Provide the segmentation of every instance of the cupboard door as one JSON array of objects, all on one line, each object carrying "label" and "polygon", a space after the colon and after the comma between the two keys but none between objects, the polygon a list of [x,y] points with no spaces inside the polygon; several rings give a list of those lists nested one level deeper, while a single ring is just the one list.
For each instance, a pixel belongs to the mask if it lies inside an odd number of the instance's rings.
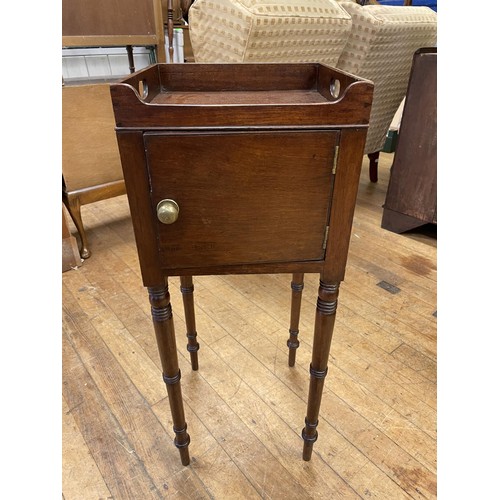
[{"label": "cupboard door", "polygon": [[158,245],[163,268],[187,268],[202,265],[230,265],[256,263],[323,260],[325,254],[324,243],[329,217],[334,176],[332,172],[335,147],[338,141],[338,131],[292,131],[262,132],[146,133],[144,137],[150,181],[152,206],[155,211],[159,202],[165,199],[175,200],[179,208],[178,220],[170,224],[157,223]]}]

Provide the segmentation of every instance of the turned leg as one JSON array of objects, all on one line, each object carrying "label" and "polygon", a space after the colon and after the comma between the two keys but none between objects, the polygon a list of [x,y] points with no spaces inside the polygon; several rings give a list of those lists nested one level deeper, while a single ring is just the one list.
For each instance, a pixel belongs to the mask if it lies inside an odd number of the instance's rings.
[{"label": "turned leg", "polygon": [[313,446],[318,436],[317,429],[319,412],[325,378],[328,370],[327,366],[331,343],[336,312],[339,284],[337,283],[327,283],[320,280],[316,312],[312,358],[312,362],[310,366],[310,381],[307,414],[305,420],[305,426],[302,432],[302,437],[304,441],[303,454],[303,459],[308,462],[311,458]]},{"label": "turned leg", "polygon": [[369,152],[368,157],[370,161],[369,166],[369,175],[370,181],[376,183],[378,180],[378,165],[380,152],[373,152],[375,153],[370,153]]},{"label": "turned leg", "polygon": [[78,197],[70,197],[63,195],[63,201],[76,227],[81,240],[80,255],[82,259],[86,259],[90,257],[91,252],[88,248],[88,244],[86,235],[81,216],[81,205]]},{"label": "turned leg", "polygon": [[152,316],[163,372],[163,379],[166,385],[173,422],[173,429],[175,434],[174,443],[179,450],[182,464],[187,466],[190,462],[188,447],[190,440],[185,419],[180,382],[181,374],[178,363],[174,327],[168,285],[155,287],[149,287],[148,290]]},{"label": "turned leg", "polygon": [[197,336],[195,320],[194,301],[193,293],[194,291],[192,276],[181,276],[180,279],[181,285],[180,289],[182,294],[184,307],[188,343],[187,345],[187,349],[190,354],[192,369],[194,370],[198,370],[198,356],[199,344],[196,340]]},{"label": "turned leg", "polygon": [[292,290],[291,307],[289,337],[287,343],[289,350],[289,356],[288,365],[292,368],[295,364],[296,354],[296,350],[299,346],[298,336],[299,332],[299,327],[300,311],[304,277],[304,273],[294,273],[292,278],[291,287]]}]

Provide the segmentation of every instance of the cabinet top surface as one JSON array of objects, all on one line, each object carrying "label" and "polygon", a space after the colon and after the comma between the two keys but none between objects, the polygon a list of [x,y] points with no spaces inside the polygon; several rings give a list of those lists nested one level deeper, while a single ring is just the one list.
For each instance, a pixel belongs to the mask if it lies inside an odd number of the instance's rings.
[{"label": "cabinet top surface", "polygon": [[323,103],[328,102],[327,98],[323,96],[318,92],[314,90],[263,90],[259,91],[228,91],[224,92],[196,91],[187,92],[178,91],[162,92],[153,97],[150,102],[153,104],[160,104],[217,105],[224,104],[228,105],[249,104],[257,105],[270,104],[316,103]]}]

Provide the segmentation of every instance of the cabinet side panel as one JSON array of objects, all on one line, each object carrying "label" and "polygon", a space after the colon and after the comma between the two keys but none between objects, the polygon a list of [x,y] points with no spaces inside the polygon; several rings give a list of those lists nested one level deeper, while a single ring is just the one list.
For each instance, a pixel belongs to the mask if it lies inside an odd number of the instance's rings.
[{"label": "cabinet side panel", "polygon": [[117,137],[131,215],[144,286],[157,286],[163,283],[163,275],[160,271],[154,217],[149,200],[150,185],[147,170],[144,149],[143,136],[142,132],[118,132]]},{"label": "cabinet side panel", "polygon": [[345,271],[357,194],[367,128],[343,130],[340,139],[339,153],[335,178],[329,234],[326,253],[326,261],[324,271],[324,277],[335,282],[343,280]]}]

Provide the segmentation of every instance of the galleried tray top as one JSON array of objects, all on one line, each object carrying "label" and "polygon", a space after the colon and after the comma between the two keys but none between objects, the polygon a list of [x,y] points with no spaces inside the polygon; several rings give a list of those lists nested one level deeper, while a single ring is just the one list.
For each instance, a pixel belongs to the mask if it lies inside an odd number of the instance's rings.
[{"label": "galleried tray top", "polygon": [[263,63],[247,63],[243,64],[155,64],[111,86],[117,128],[138,127],[149,128],[229,126],[236,127],[297,125],[302,126],[334,125],[339,126],[368,126],[373,86],[372,82],[324,65],[311,63],[285,64]]}]

